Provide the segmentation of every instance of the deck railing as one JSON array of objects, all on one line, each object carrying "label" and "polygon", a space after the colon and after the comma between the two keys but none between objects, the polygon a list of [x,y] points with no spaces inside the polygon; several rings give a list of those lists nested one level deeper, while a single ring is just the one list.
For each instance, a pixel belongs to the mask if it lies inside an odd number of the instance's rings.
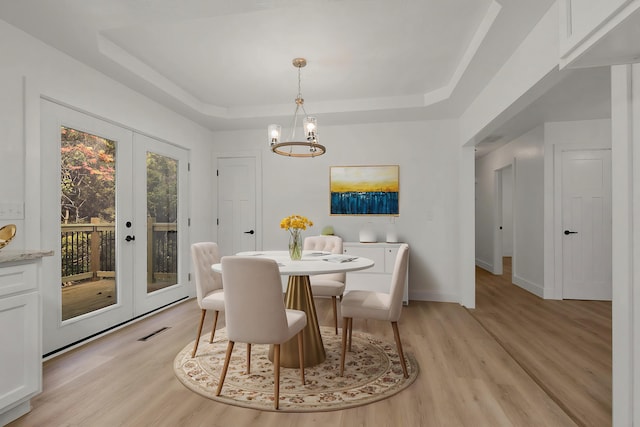
[{"label": "deck railing", "polygon": [[[85,280],[96,280],[115,277],[116,265],[115,246],[115,224],[94,222],[90,224],[61,224],[61,251],[62,283]],[[152,218],[147,218],[147,276],[151,281],[160,280],[173,280],[177,277],[178,237],[176,223],[158,223]]]}]

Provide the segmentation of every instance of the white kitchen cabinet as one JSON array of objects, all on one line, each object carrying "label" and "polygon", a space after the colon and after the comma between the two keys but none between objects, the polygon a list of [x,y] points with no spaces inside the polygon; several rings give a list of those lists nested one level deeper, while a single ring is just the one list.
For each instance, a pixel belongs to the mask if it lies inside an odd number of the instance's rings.
[{"label": "white kitchen cabinet", "polygon": [[30,399],[41,391],[42,381],[41,307],[38,283],[38,262],[42,256],[50,255],[50,252],[1,251],[0,256],[0,344],[0,425],[5,425],[28,412],[30,408]]},{"label": "white kitchen cabinet", "polygon": [[[375,262],[374,266],[368,269],[354,272],[348,272],[347,275],[345,292],[352,290],[369,290],[389,293],[396,256],[401,243],[375,243],[343,242],[343,253],[352,256],[359,256],[371,259]],[[408,267],[404,283],[403,300],[403,305],[408,305]]]}]

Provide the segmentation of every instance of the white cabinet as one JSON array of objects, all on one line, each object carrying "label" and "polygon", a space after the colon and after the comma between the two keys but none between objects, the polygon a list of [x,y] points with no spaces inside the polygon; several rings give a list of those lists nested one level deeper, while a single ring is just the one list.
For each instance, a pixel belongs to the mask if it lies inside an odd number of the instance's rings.
[{"label": "white cabinet", "polygon": [[640,53],[640,46],[637,42],[640,22],[640,0],[560,0],[559,4],[560,44],[560,66],[581,67],[598,66],[636,62]]},{"label": "white cabinet", "polygon": [[42,381],[41,320],[38,286],[38,260],[49,253],[38,252],[34,253],[1,251],[0,256],[0,406],[0,425],[4,425],[25,414],[30,410],[30,398],[41,391]]},{"label": "white cabinet", "polygon": [[[394,268],[397,253],[400,243],[373,243],[343,242],[343,253],[354,256],[359,256],[371,259],[375,262],[374,266],[368,269],[354,272],[348,272],[347,275],[345,292],[352,290],[369,290],[389,293],[392,275]],[[408,305],[408,268],[404,283],[403,301],[404,305]]]}]

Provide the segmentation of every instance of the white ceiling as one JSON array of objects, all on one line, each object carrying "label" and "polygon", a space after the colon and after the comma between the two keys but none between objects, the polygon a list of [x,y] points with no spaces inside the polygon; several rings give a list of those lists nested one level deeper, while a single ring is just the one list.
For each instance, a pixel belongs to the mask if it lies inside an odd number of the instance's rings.
[{"label": "white ceiling", "polygon": [[132,0],[0,0],[0,18],[113,78],[214,130],[260,128],[271,122],[288,123],[294,110],[298,76],[291,62],[294,57],[305,57],[309,63],[302,71],[302,92],[307,113],[318,116],[319,125],[382,121],[454,118],[459,116],[555,0]]}]

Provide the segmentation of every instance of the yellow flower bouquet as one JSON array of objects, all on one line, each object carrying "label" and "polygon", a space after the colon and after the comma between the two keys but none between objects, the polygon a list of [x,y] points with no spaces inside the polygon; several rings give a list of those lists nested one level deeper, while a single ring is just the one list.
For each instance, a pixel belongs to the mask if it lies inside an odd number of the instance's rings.
[{"label": "yellow flower bouquet", "polygon": [[290,233],[289,246],[289,252],[292,260],[300,260],[302,257],[302,242],[301,231],[309,227],[313,226],[313,222],[306,217],[299,215],[292,215],[282,219],[279,226],[283,229],[287,229]]}]

